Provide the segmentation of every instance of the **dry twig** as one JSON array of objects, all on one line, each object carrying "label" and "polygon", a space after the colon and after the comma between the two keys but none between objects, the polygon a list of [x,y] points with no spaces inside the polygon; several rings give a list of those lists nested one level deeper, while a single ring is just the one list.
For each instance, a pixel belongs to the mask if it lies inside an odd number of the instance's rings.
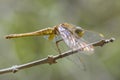
[{"label": "dry twig", "polygon": [[[0,74],[2,74],[12,72],[14,73],[22,69],[29,68],[37,65],[44,64],[49,63],[47,64],[52,64],[56,63],[56,59],[57,60],[64,57],[77,53],[80,49],[75,49],[77,50],[71,50],[64,52],[64,53],[53,56],[52,55],[47,57],[48,58],[45,58],[31,62],[25,64],[19,65],[15,65],[11,67],[3,69],[0,70]],[[97,42],[92,43],[87,46],[92,45],[96,47],[97,46],[102,46],[106,44],[107,43],[112,42],[116,39],[115,38],[112,38],[108,39],[104,39]]]}]

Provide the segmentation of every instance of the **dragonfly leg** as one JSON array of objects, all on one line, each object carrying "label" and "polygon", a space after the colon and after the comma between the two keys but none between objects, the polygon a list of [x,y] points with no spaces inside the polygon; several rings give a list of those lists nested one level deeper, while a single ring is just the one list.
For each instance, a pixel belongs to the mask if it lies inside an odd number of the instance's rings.
[{"label": "dragonfly leg", "polygon": [[56,41],[56,44],[59,54],[61,54],[61,51],[58,44],[59,42],[63,41],[63,39],[59,39],[61,40]]}]

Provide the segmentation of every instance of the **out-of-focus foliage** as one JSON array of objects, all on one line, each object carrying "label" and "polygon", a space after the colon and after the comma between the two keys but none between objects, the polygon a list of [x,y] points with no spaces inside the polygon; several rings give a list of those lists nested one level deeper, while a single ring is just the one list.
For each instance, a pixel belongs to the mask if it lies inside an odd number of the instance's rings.
[{"label": "out-of-focus foliage", "polygon": [[46,57],[48,55],[53,55],[58,54],[55,49],[54,49],[51,41],[47,41],[42,37],[31,37],[15,39],[8,40],[4,39],[4,36],[8,34],[14,33],[18,33],[29,32],[53,26],[61,23],[66,22],[81,26],[86,29],[95,31],[103,33],[107,38],[111,37],[112,36],[116,38],[116,41],[103,47],[96,48],[96,51],[94,55],[90,56],[83,56],[85,57],[85,61],[84,61],[87,66],[87,70],[85,72],[73,63],[71,61],[64,59],[59,60],[57,64],[51,65],[43,65],[34,67],[17,72],[19,73],[14,74],[8,73],[9,74],[0,75],[0,80],[54,80],[120,80],[120,64],[119,60],[120,55],[120,51],[119,47],[120,43],[120,10],[120,0],[0,0],[0,69],[4,68],[9,67],[16,64],[21,64],[25,63],[42,58]]}]

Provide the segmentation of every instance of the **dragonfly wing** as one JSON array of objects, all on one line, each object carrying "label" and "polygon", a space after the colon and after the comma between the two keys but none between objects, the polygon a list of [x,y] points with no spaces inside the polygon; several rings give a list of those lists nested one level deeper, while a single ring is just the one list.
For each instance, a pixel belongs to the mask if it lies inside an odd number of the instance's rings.
[{"label": "dragonfly wing", "polygon": [[67,45],[68,47],[73,48],[74,45],[75,47],[75,39],[71,32],[67,30],[61,26],[58,27],[58,28],[60,35],[64,41]]},{"label": "dragonfly wing", "polygon": [[80,38],[79,40],[78,38],[78,43],[75,45],[82,46],[80,48],[80,52],[85,54],[90,55],[94,53],[94,47],[89,43],[82,38]]},{"label": "dragonfly wing", "polygon": [[74,63],[76,66],[77,64],[77,67],[83,70],[86,70],[86,65],[84,61],[82,56],[79,54],[73,54],[75,55],[71,55],[67,57],[67,59]]},{"label": "dragonfly wing", "polygon": [[[58,28],[60,35],[69,48],[73,50],[73,49],[77,49],[76,48],[80,50],[79,53],[87,53],[88,54],[93,53],[94,49],[93,46],[88,44],[87,41],[86,42],[83,38],[79,38],[78,40],[77,36],[76,38],[74,34],[65,28],[61,26],[58,27]],[[80,54],[75,54],[73,55],[67,57],[67,58],[76,64],[84,70],[86,69],[85,66],[84,62],[83,61],[80,56]]]},{"label": "dragonfly wing", "polygon": [[60,35],[64,41],[70,49],[78,49],[82,52],[88,52],[92,51],[90,52],[94,51],[94,50],[93,46],[86,43],[86,41],[81,38],[78,39],[78,38],[74,36],[74,34],[65,28],[61,26],[58,27],[58,28]]},{"label": "dragonfly wing", "polygon": [[82,38],[87,41],[89,41],[89,43],[92,43],[98,41],[102,39],[104,39],[104,35],[100,33],[92,31],[85,31],[85,32]]}]

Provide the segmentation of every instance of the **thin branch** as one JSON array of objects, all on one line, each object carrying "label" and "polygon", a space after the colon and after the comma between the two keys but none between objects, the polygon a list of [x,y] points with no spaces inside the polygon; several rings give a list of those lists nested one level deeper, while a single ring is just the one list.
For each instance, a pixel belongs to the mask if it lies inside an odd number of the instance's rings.
[{"label": "thin branch", "polygon": [[[56,63],[56,59],[57,60],[64,57],[77,53],[77,52],[81,50],[79,49],[74,49],[76,50],[71,50],[64,52],[64,53],[53,56],[52,55],[47,57],[47,58],[40,59],[35,61],[20,65],[15,65],[11,67],[3,69],[0,70],[0,74],[2,74],[12,72],[14,73],[22,69],[29,68],[34,66],[49,63],[47,64],[52,64]],[[103,46],[108,43],[111,42],[112,42],[116,39],[115,38],[112,38],[108,39],[104,39],[97,42],[92,43],[87,46],[93,45],[94,47],[99,46]]]}]

